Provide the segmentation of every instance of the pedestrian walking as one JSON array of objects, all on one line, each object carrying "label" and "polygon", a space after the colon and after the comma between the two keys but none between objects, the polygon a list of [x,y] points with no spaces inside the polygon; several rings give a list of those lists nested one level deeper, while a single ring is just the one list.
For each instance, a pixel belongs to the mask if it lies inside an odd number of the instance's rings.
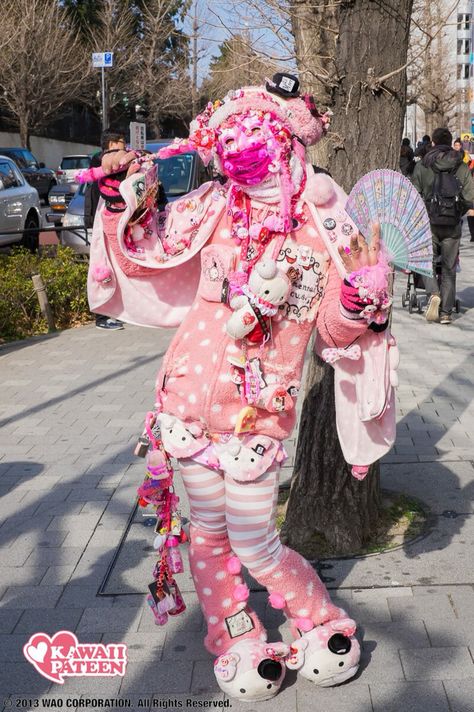
[{"label": "pedestrian walking", "polygon": [[414,152],[410,144],[410,140],[408,138],[404,138],[402,141],[400,153],[399,165],[401,173],[405,176],[410,177],[413,173],[416,164],[414,157]]},{"label": "pedestrian walking", "polygon": [[424,135],[420,143],[419,141],[415,150],[415,158],[420,158],[421,160],[432,147],[431,137],[428,135]]},{"label": "pedestrian walking", "polygon": [[470,153],[466,150],[464,149],[463,144],[460,137],[454,140],[453,145],[454,150],[460,152],[463,158],[464,163],[468,164],[469,165],[471,161]]},{"label": "pedestrian walking", "polygon": [[[452,148],[452,133],[446,128],[437,128],[433,133],[433,147],[416,166],[413,177],[413,183],[425,201],[430,219],[433,242],[433,278],[424,277],[426,291],[429,296],[425,319],[447,325],[451,323],[451,315],[455,304],[456,282],[456,265],[458,258],[461,233],[461,218],[468,209],[468,215],[474,215],[472,208],[474,204],[474,184],[470,171],[461,153]],[[436,261],[441,258],[441,274],[439,283],[436,274]]]}]

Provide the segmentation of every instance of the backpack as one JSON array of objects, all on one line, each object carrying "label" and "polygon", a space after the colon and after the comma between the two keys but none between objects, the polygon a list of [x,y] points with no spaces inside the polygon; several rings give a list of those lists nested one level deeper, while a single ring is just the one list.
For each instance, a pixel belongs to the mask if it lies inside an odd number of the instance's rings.
[{"label": "backpack", "polygon": [[432,169],[435,174],[432,190],[432,196],[428,203],[428,212],[431,225],[438,226],[449,226],[453,227],[458,225],[464,212],[462,196],[462,186],[455,173],[458,167],[457,165],[448,171],[440,171],[432,165]]}]

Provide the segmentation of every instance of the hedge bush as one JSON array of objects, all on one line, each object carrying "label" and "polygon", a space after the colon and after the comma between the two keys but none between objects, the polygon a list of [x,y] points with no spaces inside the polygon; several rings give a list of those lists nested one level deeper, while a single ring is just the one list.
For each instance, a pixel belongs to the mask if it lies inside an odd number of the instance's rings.
[{"label": "hedge bush", "polygon": [[57,329],[64,329],[87,321],[91,318],[87,300],[87,263],[78,262],[73,251],[69,248],[59,246],[48,250],[43,249],[41,254],[32,254],[23,248],[13,248],[11,255],[0,255],[0,340],[10,341],[48,332],[47,324],[41,313],[37,296],[33,288],[32,275],[41,274]]}]

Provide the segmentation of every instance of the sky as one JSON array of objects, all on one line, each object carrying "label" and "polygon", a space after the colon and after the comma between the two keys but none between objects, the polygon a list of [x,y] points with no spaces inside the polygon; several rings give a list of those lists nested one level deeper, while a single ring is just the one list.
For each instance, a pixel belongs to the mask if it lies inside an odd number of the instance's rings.
[{"label": "sky", "polygon": [[[253,43],[276,56],[281,56],[284,51],[284,47],[278,43],[267,19],[269,16],[264,0],[256,5],[263,10],[255,11],[243,1],[231,0],[193,0],[193,4],[184,26],[189,34],[192,30],[192,18],[194,14],[194,9],[196,5],[199,26],[198,35],[198,82],[202,83],[208,72],[209,65],[213,56],[219,55],[219,46],[234,33],[243,35],[247,34]],[[271,21],[279,25],[277,16],[273,13]],[[285,62],[285,66],[290,67],[292,62]]]}]

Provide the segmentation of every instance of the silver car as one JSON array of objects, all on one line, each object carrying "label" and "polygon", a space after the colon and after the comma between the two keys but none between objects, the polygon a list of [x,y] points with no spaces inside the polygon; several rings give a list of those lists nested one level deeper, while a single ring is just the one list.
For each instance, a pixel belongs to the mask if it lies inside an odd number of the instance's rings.
[{"label": "silver car", "polygon": [[37,190],[27,182],[14,162],[8,157],[0,155],[0,246],[4,246],[18,243],[32,251],[37,251],[39,243],[39,230],[41,224],[40,200]]},{"label": "silver car", "polygon": [[91,156],[84,154],[76,154],[74,155],[68,155],[63,157],[61,163],[56,172],[60,184],[74,183],[76,174],[80,170],[89,168],[91,163]]},{"label": "silver car", "polygon": [[63,246],[71,247],[77,254],[83,254],[88,255],[90,251],[90,240],[92,236],[92,228],[86,229],[84,225],[85,193],[88,184],[81,184],[77,190],[62,220],[62,227],[70,229],[61,231],[59,234],[60,241]]}]

